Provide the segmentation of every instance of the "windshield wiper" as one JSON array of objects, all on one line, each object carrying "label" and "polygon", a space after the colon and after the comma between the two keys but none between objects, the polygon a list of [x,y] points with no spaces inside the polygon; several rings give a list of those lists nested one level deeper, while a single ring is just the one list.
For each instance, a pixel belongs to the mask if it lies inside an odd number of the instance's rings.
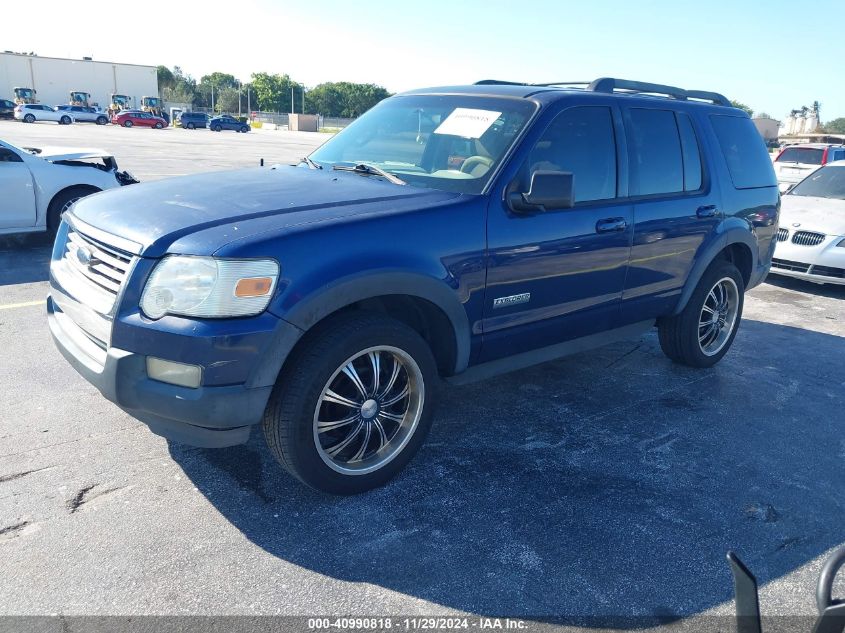
[{"label": "windshield wiper", "polygon": [[332,170],[347,171],[363,175],[372,175],[384,177],[385,179],[394,184],[401,185],[407,185],[405,181],[394,175],[374,165],[363,163],[359,163],[353,166],[334,165]]},{"label": "windshield wiper", "polygon": [[301,162],[303,162],[307,164],[311,169],[323,169],[322,165],[320,165],[315,162],[307,156],[306,156],[301,159]]}]

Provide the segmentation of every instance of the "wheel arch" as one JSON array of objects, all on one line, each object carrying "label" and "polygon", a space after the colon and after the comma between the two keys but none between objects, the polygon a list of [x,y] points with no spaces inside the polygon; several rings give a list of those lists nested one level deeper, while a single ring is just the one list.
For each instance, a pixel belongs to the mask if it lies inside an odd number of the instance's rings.
[{"label": "wheel arch", "polygon": [[273,384],[286,361],[298,346],[307,341],[308,337],[349,311],[357,310],[379,312],[396,319],[414,329],[430,346],[442,375],[452,375],[462,371],[469,365],[471,331],[466,312],[453,290],[441,281],[415,273],[386,272],[343,280],[322,288],[299,301],[288,310],[277,313],[282,319],[273,341],[265,353],[265,357],[250,379],[252,386]]},{"label": "wheel arch", "polygon": [[727,230],[705,247],[696,259],[682,291],[681,296],[672,314],[676,315],[682,313],[701,278],[712,263],[718,259],[725,259],[735,264],[739,270],[747,287],[750,281],[754,266],[754,262],[757,261],[759,248],[753,234],[746,228],[735,227]]}]

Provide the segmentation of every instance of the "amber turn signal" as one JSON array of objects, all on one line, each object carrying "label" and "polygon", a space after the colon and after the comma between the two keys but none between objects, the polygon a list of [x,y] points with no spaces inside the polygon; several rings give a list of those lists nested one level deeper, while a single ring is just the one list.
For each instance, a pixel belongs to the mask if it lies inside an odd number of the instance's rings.
[{"label": "amber turn signal", "polygon": [[272,285],[272,279],[268,277],[257,277],[255,278],[248,278],[240,279],[235,288],[235,296],[244,298],[247,297],[256,297],[263,296],[269,293]]}]

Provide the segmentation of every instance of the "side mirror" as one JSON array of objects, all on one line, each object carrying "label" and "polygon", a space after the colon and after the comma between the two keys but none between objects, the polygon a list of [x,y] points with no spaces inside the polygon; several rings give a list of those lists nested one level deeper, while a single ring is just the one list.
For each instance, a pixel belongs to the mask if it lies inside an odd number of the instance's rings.
[{"label": "side mirror", "polygon": [[532,173],[529,191],[524,193],[516,192],[509,193],[507,201],[511,209],[516,212],[543,212],[553,210],[570,208],[574,206],[573,184],[574,178],[572,173],[556,171],[539,170]]}]

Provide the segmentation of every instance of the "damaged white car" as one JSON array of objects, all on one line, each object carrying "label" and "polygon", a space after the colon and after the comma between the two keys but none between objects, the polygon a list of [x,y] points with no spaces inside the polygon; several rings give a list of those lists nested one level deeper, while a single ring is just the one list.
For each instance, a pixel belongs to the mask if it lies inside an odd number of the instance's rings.
[{"label": "damaged white car", "polygon": [[60,222],[62,214],[78,199],[100,191],[138,182],[129,172],[118,170],[116,160],[111,153],[97,149],[51,148],[20,148],[0,140],[0,234],[22,233],[44,231],[55,232]]}]

